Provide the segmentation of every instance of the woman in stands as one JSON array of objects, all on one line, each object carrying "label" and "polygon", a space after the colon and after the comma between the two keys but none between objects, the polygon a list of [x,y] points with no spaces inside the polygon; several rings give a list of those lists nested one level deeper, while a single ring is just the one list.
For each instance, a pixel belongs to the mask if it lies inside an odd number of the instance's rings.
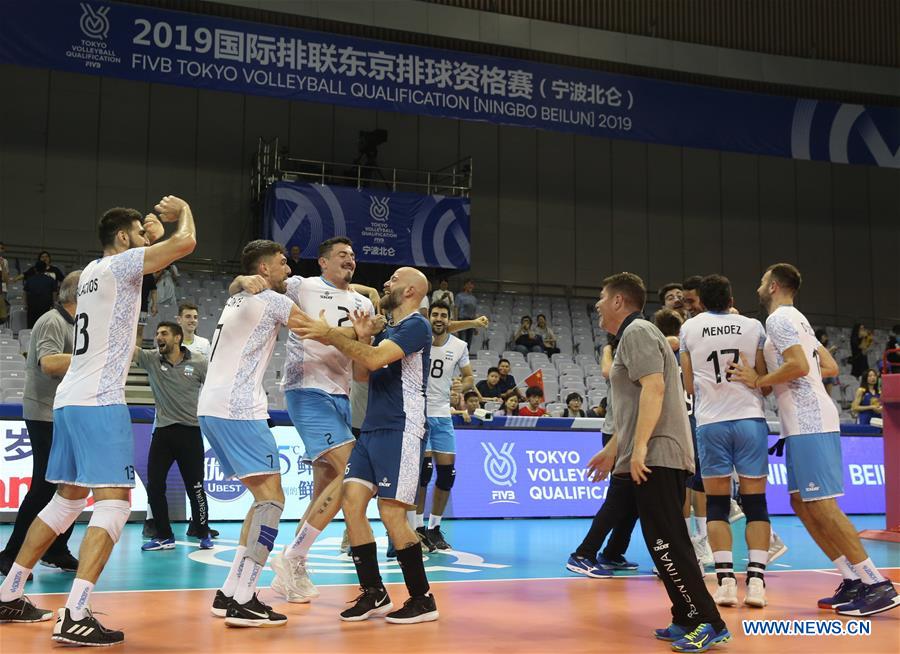
[{"label": "woman in stands", "polygon": [[[826,330],[822,328],[815,330],[815,335],[818,341],[834,356],[838,346],[829,345],[829,336]],[[824,377],[822,380],[828,395],[831,396],[831,392],[834,385],[838,383],[838,377]]]},{"label": "woman in stands", "polygon": [[862,324],[858,323],[853,326],[851,333],[850,342],[851,353],[850,362],[852,367],[851,374],[856,377],[861,379],[864,373],[869,369],[868,352],[872,345],[872,333]]},{"label": "woman in stands", "polygon": [[869,425],[873,417],[881,417],[882,413],[882,406],[880,402],[880,391],[879,376],[877,371],[869,368],[861,381],[860,386],[857,390],[850,410],[857,415],[859,425]]},{"label": "woman in stands", "polygon": [[497,411],[494,415],[503,416],[515,416],[519,415],[519,396],[515,394],[508,397],[505,401],[502,408]]}]

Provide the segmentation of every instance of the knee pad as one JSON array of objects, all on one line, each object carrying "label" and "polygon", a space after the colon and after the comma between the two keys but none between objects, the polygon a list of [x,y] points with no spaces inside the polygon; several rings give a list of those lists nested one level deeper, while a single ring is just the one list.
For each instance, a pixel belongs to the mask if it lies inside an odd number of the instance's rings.
[{"label": "knee pad", "polygon": [[449,492],[454,484],[456,471],[454,464],[442,465],[437,465],[437,471],[436,488]]},{"label": "knee pad", "polygon": [[104,529],[109,535],[114,544],[118,542],[122,530],[130,515],[130,502],[123,500],[102,500],[95,503],[93,513],[88,526]]},{"label": "knee pad", "polygon": [[66,499],[56,492],[48,503],[37,516],[58,535],[66,531],[74,522],[87,505],[87,498],[72,500]]},{"label": "knee pad", "polygon": [[770,522],[767,506],[766,496],[763,492],[759,494],[747,494],[741,495],[741,505],[746,518],[747,523],[755,521],[761,521]]},{"label": "knee pad", "polygon": [[424,457],[420,475],[420,487],[427,487],[431,480],[433,472],[433,461],[432,457]]},{"label": "knee pad", "polygon": [[707,494],[707,515],[706,517],[707,523],[714,521],[720,521],[729,522],[730,506],[730,495],[713,495]]},{"label": "knee pad", "polygon": [[283,503],[269,500],[255,503],[252,507],[254,512],[252,517],[246,546],[247,550],[245,555],[258,564],[264,566],[273,547],[277,536],[279,523],[284,507]]}]

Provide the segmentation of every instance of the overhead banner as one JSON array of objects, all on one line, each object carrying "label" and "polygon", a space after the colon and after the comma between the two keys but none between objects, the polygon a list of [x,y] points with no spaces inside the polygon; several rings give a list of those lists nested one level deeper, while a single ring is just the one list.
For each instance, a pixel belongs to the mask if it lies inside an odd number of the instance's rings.
[{"label": "overhead banner", "polygon": [[741,92],[494,57],[358,38],[109,2],[62,0],[30,0],[0,3],[0,62],[130,79],[399,112],[496,123],[674,145],[806,159],[900,168],[900,109],[824,102]]},{"label": "overhead banner", "polygon": [[358,261],[463,270],[470,268],[470,235],[469,226],[470,202],[468,198],[395,192],[305,183],[277,182],[268,188],[265,206],[265,236],[289,247],[299,246],[303,258],[317,258],[319,243],[334,236],[347,236],[353,241],[355,253]]}]

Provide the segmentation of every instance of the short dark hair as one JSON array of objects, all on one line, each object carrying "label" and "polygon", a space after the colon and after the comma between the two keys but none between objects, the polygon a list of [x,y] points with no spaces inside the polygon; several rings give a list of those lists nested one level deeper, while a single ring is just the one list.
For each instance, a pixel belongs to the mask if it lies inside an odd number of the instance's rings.
[{"label": "short dark hair", "polygon": [[814,333],[817,340],[821,342],[823,337],[823,336],[827,338],[828,338],[828,334],[826,329],[824,328],[818,328],[820,329],[816,329]]},{"label": "short dark hair", "polygon": [[653,322],[663,335],[667,337],[672,336],[678,337],[683,323],[680,316],[676,311],[664,307],[658,310],[653,317]]},{"label": "short dark hair", "polygon": [[535,319],[541,318],[543,317],[546,321],[546,315],[542,313],[540,313],[536,315]]},{"label": "short dark hair", "polygon": [[583,402],[583,398],[579,393],[575,392],[572,392],[567,395],[566,400],[566,404],[574,400],[578,400]]},{"label": "short dark hair", "polygon": [[160,321],[157,326],[157,331],[162,328],[168,328],[172,334],[179,337],[180,341],[183,342],[184,334],[181,326],[174,322],[168,321]]},{"label": "short dark hair", "polygon": [[660,303],[665,303],[665,297],[668,292],[674,289],[683,290],[682,284],[675,282],[671,282],[666,284],[659,288],[658,292],[658,296]]},{"label": "short dark hair", "polygon": [[330,253],[333,247],[338,244],[344,244],[352,247],[352,240],[344,236],[335,236],[324,241],[319,245],[318,252],[318,257],[327,257]]},{"label": "short dark hair", "polygon": [[611,293],[621,294],[637,309],[642,310],[646,302],[646,287],[643,281],[638,275],[628,272],[622,272],[610,276],[604,279],[602,283],[602,288],[606,289],[608,294]]},{"label": "short dark hair", "polygon": [[682,291],[696,291],[698,290],[704,276],[698,275],[693,275],[685,279],[682,283]]},{"label": "short dark hair", "polygon": [[499,371],[498,367],[489,367],[486,374],[488,376],[492,373],[497,373],[499,376]]},{"label": "short dark hair", "polygon": [[870,367],[860,378],[860,383],[859,388],[868,390],[869,387],[867,379],[870,372],[875,372],[876,376],[876,389],[877,387],[879,374],[877,370]]},{"label": "short dark hair", "polygon": [[703,278],[698,289],[698,294],[701,302],[709,311],[720,312],[726,311],[729,307],[732,297],[732,288],[728,278],[719,274],[710,274]]},{"label": "short dark hair", "polygon": [[122,230],[129,231],[134,221],[141,222],[143,217],[137,210],[129,208],[117,207],[113,207],[105,212],[98,223],[98,236],[102,247],[106,247],[113,244],[117,233]]},{"label": "short dark hair", "polygon": [[474,397],[479,398],[479,394],[475,391],[471,390],[465,393],[463,397],[464,401],[468,401],[469,397]]},{"label": "short dark hair", "polygon": [[244,273],[248,275],[252,275],[257,274],[257,268],[260,260],[266,257],[281,253],[284,254],[284,247],[279,243],[270,240],[262,239],[257,239],[246,244],[243,249],[241,255],[241,266]]},{"label": "short dark hair", "polygon": [[449,315],[450,309],[449,305],[443,301],[435,301],[430,305],[429,312],[429,316],[436,308],[446,310]]},{"label": "short dark hair", "polygon": [[537,386],[529,386],[526,391],[526,398],[539,397],[543,398],[544,394],[543,390]]},{"label": "short dark hair", "polygon": [[178,305],[178,314],[179,316],[185,312],[185,311],[194,310],[199,312],[199,308],[196,304],[189,302],[184,302]]},{"label": "short dark hair", "polygon": [[774,280],[782,287],[791,291],[795,294],[799,291],[802,281],[801,274],[797,268],[791,264],[787,263],[778,263],[772,265],[767,268],[766,272],[770,273],[770,280]]},{"label": "short dark hair", "polygon": [[508,359],[504,358],[500,358],[498,362],[498,368],[499,366],[499,365],[505,362],[511,366],[511,362]]}]

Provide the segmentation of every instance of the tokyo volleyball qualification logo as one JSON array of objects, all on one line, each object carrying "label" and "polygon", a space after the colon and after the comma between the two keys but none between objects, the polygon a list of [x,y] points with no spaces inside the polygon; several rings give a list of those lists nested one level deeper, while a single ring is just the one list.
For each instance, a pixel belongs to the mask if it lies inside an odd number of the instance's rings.
[{"label": "tokyo volleyball qualification logo", "polygon": [[387,197],[379,198],[375,196],[371,196],[371,201],[369,211],[370,217],[375,220],[380,222],[384,222],[388,220],[390,214],[390,210],[388,204],[391,198]]},{"label": "tokyo volleyball qualification logo", "polygon": [[491,442],[482,442],[481,444],[486,453],[483,465],[485,474],[489,481],[498,486],[510,487],[508,490],[491,490],[491,504],[502,503],[517,504],[515,492],[511,487],[516,483],[517,469],[517,463],[511,453],[516,443],[503,443],[499,450]]},{"label": "tokyo volleyball qualification logo", "polygon": [[415,265],[445,268],[468,268],[470,260],[470,246],[469,227],[470,203],[468,199],[455,197],[431,196],[435,204],[428,209],[417,214],[413,223],[411,237],[412,252]]},{"label": "tokyo volleyball qualification logo", "polygon": [[110,25],[107,15],[110,9],[108,6],[94,7],[87,3],[81,3],[82,13],[79,23],[81,29],[85,36],[91,39],[99,39],[104,40],[107,38]]}]

